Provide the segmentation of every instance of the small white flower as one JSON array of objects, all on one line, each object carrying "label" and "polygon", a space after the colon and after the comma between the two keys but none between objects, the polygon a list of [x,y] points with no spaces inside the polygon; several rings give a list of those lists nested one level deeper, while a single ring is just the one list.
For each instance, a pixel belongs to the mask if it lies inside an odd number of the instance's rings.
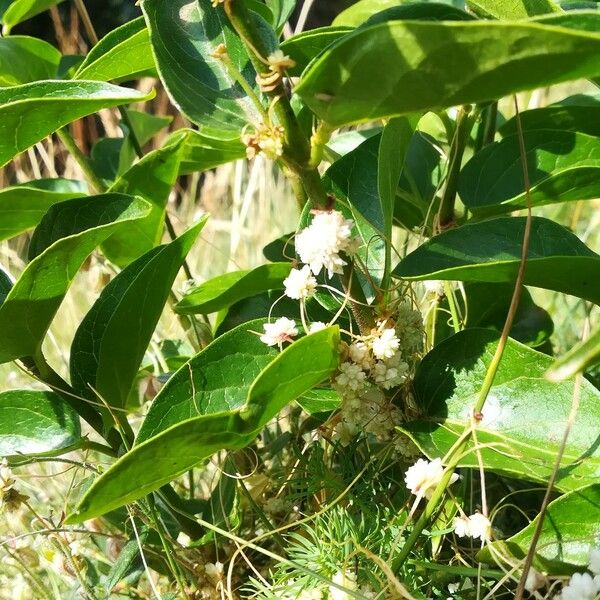
[{"label": "small white flower", "polygon": [[302,269],[292,269],[289,275],[284,281],[285,291],[285,295],[293,299],[297,300],[309,298],[311,296],[315,293],[317,282],[311,271],[309,266],[305,265]]},{"label": "small white flower", "polygon": [[407,363],[403,362],[400,358],[399,354],[397,354],[389,360],[383,361],[378,361],[373,368],[373,376],[376,383],[382,388],[387,390],[398,386],[405,382],[409,371],[409,367]]},{"label": "small white flower", "polygon": [[455,534],[459,537],[470,537],[476,539],[489,540],[491,536],[491,524],[487,517],[480,513],[476,513],[468,517],[456,517],[453,524]]},{"label": "small white flower", "polygon": [[455,517],[453,522],[454,532],[458,537],[466,537],[470,536],[470,522],[468,516],[458,516],[460,517]]},{"label": "small white flower", "polygon": [[538,571],[531,566],[527,575],[525,586],[525,590],[531,593],[538,589],[542,588],[546,583],[546,578]]},{"label": "small white flower", "polygon": [[359,366],[351,362],[345,362],[340,365],[339,369],[340,373],[335,380],[336,385],[343,390],[350,390],[355,392],[363,388],[366,380],[366,375]]},{"label": "small white flower", "polygon": [[285,317],[281,317],[273,323],[265,323],[263,327],[264,329],[264,333],[259,339],[268,346],[273,346],[277,345],[281,348],[282,344],[287,341],[292,341],[291,339],[299,334],[294,321]]},{"label": "small white flower", "polygon": [[373,354],[380,360],[392,358],[396,353],[400,345],[400,341],[396,335],[394,328],[386,328],[373,340],[372,345]]},{"label": "small white flower", "polygon": [[367,370],[370,368],[372,361],[370,354],[369,348],[365,342],[361,341],[358,341],[351,344],[348,349],[348,353],[351,360],[362,368]]},{"label": "small white flower", "polygon": [[325,323],[318,321],[310,324],[308,329],[309,333],[315,333],[322,330],[326,328],[327,326]]},{"label": "small white flower", "polygon": [[430,296],[440,296],[440,297],[444,295],[444,282],[437,280],[427,280],[422,282],[425,290],[426,294]]},{"label": "small white flower", "polygon": [[345,419],[341,419],[335,426],[333,431],[332,438],[338,440],[341,445],[345,447],[348,446],[357,432],[357,425]]},{"label": "small white flower", "polygon": [[302,262],[310,266],[311,271],[317,276],[322,269],[326,270],[330,278],[336,273],[343,273],[343,266],[347,264],[338,254],[352,248],[351,233],[354,221],[345,219],[339,211],[320,211],[315,215],[311,224],[296,235],[295,248]]},{"label": "small white flower", "polygon": [[600,591],[600,577],[593,577],[588,573],[574,573],[568,584],[563,587],[561,595],[562,600],[594,600]]},{"label": "small white flower", "polygon": [[[338,571],[332,578],[333,583],[340,585],[349,590],[354,591],[357,589],[355,578],[353,574],[346,571]],[[344,591],[330,584],[329,589],[330,600],[350,600],[351,597]]]},{"label": "small white flower", "polygon": [[589,554],[589,570],[596,575],[600,575],[600,548],[591,548]]},{"label": "small white flower", "polygon": [[205,564],[204,569],[206,574],[215,584],[219,582],[222,578],[224,573],[224,565],[220,561],[215,563],[209,563]]},{"label": "small white flower", "polygon": [[[405,482],[409,490],[415,495],[430,498],[443,476],[444,468],[440,458],[437,458],[430,462],[424,459],[418,459],[416,463],[407,470],[405,476]],[[453,474],[448,484],[450,485],[458,479],[458,474]]]}]

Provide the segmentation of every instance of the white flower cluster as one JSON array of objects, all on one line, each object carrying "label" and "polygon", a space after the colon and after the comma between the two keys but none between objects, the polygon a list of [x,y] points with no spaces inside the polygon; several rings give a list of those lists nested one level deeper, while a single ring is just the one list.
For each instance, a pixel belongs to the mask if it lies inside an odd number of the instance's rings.
[{"label": "white flower cluster", "polygon": [[289,342],[293,341],[293,338],[298,335],[298,330],[294,321],[285,317],[281,317],[272,323],[263,324],[264,334],[260,336],[260,340],[268,346],[273,346],[277,345],[281,349],[284,342]]},{"label": "white flower cluster", "polygon": [[295,243],[296,251],[302,263],[308,265],[313,274],[317,275],[324,269],[330,278],[336,273],[340,274],[347,263],[341,258],[340,253],[353,254],[361,243],[352,236],[353,221],[345,218],[340,211],[317,211],[311,224],[296,235]]},{"label": "white flower cluster", "polygon": [[[408,489],[419,498],[423,497],[430,498],[443,477],[444,469],[441,458],[437,458],[432,461],[428,461],[421,458],[405,472],[405,482]],[[458,480],[458,475],[453,473],[448,485],[452,484]]]},{"label": "white flower cluster", "polygon": [[456,517],[453,522],[455,534],[459,537],[469,537],[486,541],[490,539],[492,530],[490,521],[486,516],[480,513],[474,513],[473,515]]},{"label": "white flower cluster", "polygon": [[589,572],[573,574],[568,583],[562,589],[560,597],[563,600],[595,600],[600,594],[600,548],[591,548],[589,555],[589,561],[588,568],[591,574]]}]

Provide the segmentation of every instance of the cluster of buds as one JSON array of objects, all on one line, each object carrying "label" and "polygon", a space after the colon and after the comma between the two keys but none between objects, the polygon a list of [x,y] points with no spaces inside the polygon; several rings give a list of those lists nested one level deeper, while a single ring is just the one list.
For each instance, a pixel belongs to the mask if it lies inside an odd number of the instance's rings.
[{"label": "cluster of buds", "polygon": [[261,91],[267,93],[275,91],[279,86],[286,70],[292,68],[297,64],[290,57],[284,54],[281,50],[277,50],[268,56],[267,63],[269,67],[269,71],[265,73],[261,73],[256,76],[256,81]]},{"label": "cluster of buds", "polygon": [[241,138],[243,143],[246,147],[246,155],[249,161],[261,153],[271,160],[276,160],[282,156],[283,152],[283,139],[284,129],[280,126],[273,126],[262,124],[252,133],[243,133]]}]

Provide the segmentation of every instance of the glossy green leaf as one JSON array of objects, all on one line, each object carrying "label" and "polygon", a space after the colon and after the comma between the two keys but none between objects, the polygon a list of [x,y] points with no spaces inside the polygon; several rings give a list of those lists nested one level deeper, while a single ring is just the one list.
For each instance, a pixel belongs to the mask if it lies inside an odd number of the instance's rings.
[{"label": "glossy green leaf", "polygon": [[269,7],[273,15],[273,24],[277,32],[281,30],[292,14],[297,4],[297,0],[265,0],[266,5]]},{"label": "glossy green leaf", "polygon": [[185,135],[180,166],[180,175],[196,172],[201,172],[246,157],[246,148],[241,142],[239,136],[233,139],[224,140],[213,138],[191,129],[180,129],[174,135]]},{"label": "glossy green leaf", "polygon": [[284,288],[283,281],[290,273],[292,266],[290,262],[278,262],[263,265],[251,270],[229,272],[218,276],[203,283],[191,289],[175,307],[176,312],[187,314],[208,314],[216,312],[228,307],[242,299],[250,297],[263,292]]},{"label": "glossy green leaf", "polygon": [[549,370],[547,374],[548,378],[552,381],[561,381],[568,378],[600,361],[600,329],[596,329],[587,339],[579,343],[556,361]]},{"label": "glossy green leaf", "polygon": [[2,305],[8,295],[9,292],[13,285],[13,282],[11,278],[5,271],[0,268],[0,306]]},{"label": "glossy green leaf", "polygon": [[413,112],[423,112],[461,104],[491,100],[516,92],[579,78],[600,76],[600,34],[552,26],[549,19],[546,23],[481,21],[458,22],[393,21],[358,29],[327,49],[306,71],[296,91],[319,117],[335,127]]},{"label": "glossy green leaf", "polygon": [[10,291],[0,309],[0,329],[3,333],[0,342],[0,363],[8,362],[22,357],[34,355],[38,352],[46,332],[80,266],[89,254],[105,239],[121,227],[145,216],[148,210],[147,204],[142,200],[118,194],[107,194],[93,197],[69,200],[51,207],[38,227],[31,242],[33,260],[27,266]]},{"label": "glossy green leaf", "polygon": [[139,77],[154,74],[156,70],[150,44],[149,35],[143,17],[139,17],[113,30],[103,38],[91,49],[73,77],[78,80],[115,81],[125,81]]},{"label": "glossy green leaf", "polygon": [[3,30],[3,35],[7,35],[14,26],[62,2],[64,0],[13,0],[4,12],[2,16]]},{"label": "glossy green leaf", "polygon": [[[535,207],[553,203],[600,198],[600,139],[580,133],[557,130],[545,129],[524,132],[523,139],[528,166],[531,206]],[[499,142],[490,144],[477,153],[463,168],[460,175],[458,188],[461,199],[466,206],[477,215],[497,214],[527,207],[527,202],[518,135],[512,135]]]},{"label": "glossy green leaf", "polygon": [[63,81],[42,81],[13,87],[0,89],[0,166],[4,165],[15,156],[63,126],[81,117],[105,108],[149,99],[154,93],[146,94],[130,89],[119,87],[105,83],[84,81],[75,82]]},{"label": "glossy green leaf", "polygon": [[340,407],[342,400],[339,394],[335,391],[331,389],[320,389],[316,389],[310,390],[297,399],[297,403],[301,406],[304,411],[311,415],[316,415],[333,412]]},{"label": "glossy green leaf", "polygon": [[[533,566],[541,571],[556,574],[570,574],[576,569],[584,569],[588,568],[590,548],[597,548],[597,542],[600,535],[600,483],[564,495],[549,504],[546,512],[539,539],[537,541]],[[533,540],[539,516],[523,530],[506,540],[493,543],[490,547],[503,554],[521,560],[525,558]],[[490,549],[486,548],[477,557],[487,562],[492,562]]]},{"label": "glossy green leaf", "polygon": [[[590,136],[600,137],[600,101],[592,97],[580,95],[566,100],[562,103],[536,109],[528,110],[520,113],[520,119],[523,130],[526,132],[538,129],[546,129],[581,132]],[[517,133],[516,117],[512,117],[497,129],[504,138]]]},{"label": "glossy green leaf", "polygon": [[280,352],[275,348],[266,346],[255,332],[262,333],[266,318],[245,323],[217,338],[205,349],[195,356],[171,377],[155,398],[136,439],[136,445],[140,444],[175,425],[202,415],[238,410],[246,403],[250,387],[263,370],[269,365]]},{"label": "glossy green leaf", "polygon": [[[444,232],[432,238],[407,256],[394,271],[395,276],[408,280],[448,280],[494,282],[514,282],[518,271],[526,221],[526,217],[501,217],[482,222],[470,224]],[[592,251],[573,234],[559,224],[541,217],[533,217],[529,251],[524,281],[526,285],[558,291],[600,303],[600,256]]]},{"label": "glossy green leaf", "polygon": [[[338,366],[339,329],[331,327],[298,340],[276,356],[254,381],[248,390],[245,404],[231,410],[224,409],[223,401],[214,407],[222,412],[202,414],[202,410],[211,410],[211,406],[192,407],[193,414],[200,415],[183,421],[136,445],[97,480],[86,493],[68,522],[80,522],[142,497],[198,464],[217,450],[240,448],[252,441],[260,430],[287,404],[331,375]],[[186,365],[173,377],[201,377]],[[231,379],[235,383],[227,389],[234,394],[238,386],[237,379]],[[187,383],[188,394],[194,392],[191,385]],[[220,388],[229,384],[221,378]],[[221,376],[229,371],[221,367]],[[228,352],[235,354],[237,348],[233,347]]]},{"label": "glossy green leaf", "polygon": [[102,246],[102,250],[111,261],[120,266],[125,266],[159,244],[163,234],[167,201],[178,176],[181,150],[183,141],[182,136],[173,138],[164,146],[147,154],[127,171],[121,175],[108,191],[138,196],[149,202],[152,209],[146,218],[137,222],[127,229],[113,234]]},{"label": "glossy green leaf", "polygon": [[45,213],[52,205],[73,198],[86,196],[86,186],[82,182],[58,178],[33,181],[0,190],[0,241],[17,235],[37,225]]},{"label": "glossy green leaf", "polygon": [[[486,469],[510,476],[545,482],[551,474],[570,412],[575,382],[551,383],[543,376],[554,360],[509,338],[497,373],[482,411],[483,417],[476,431],[478,449]],[[442,457],[463,433],[479,393],[485,373],[495,352],[499,336],[497,332],[481,329],[467,329],[442,342],[424,358],[417,370],[414,387],[417,403],[424,409],[425,419],[402,426],[429,457]],[[600,426],[600,392],[590,382],[582,381],[580,409],[575,420],[556,481],[556,488],[565,491],[581,488],[597,481],[597,474],[600,467],[600,450],[597,445],[597,437]],[[462,467],[480,468],[472,437],[460,462]]]},{"label": "glossy green leaf", "polygon": [[296,63],[294,67],[290,68],[287,72],[289,76],[299,77],[310,62],[332,44],[340,39],[353,29],[349,27],[340,27],[328,26],[302,32],[287,39],[281,45],[281,50]]},{"label": "glossy green leaf", "polygon": [[420,19],[440,14],[444,19],[451,20],[452,16],[459,7],[454,6],[456,2],[440,0],[433,2],[414,2],[410,0],[359,0],[338,15],[333,22],[333,26],[343,26],[356,27],[374,19],[383,17],[386,21],[385,13],[393,14],[396,10],[398,15],[391,18],[410,19]]},{"label": "glossy green leaf", "polygon": [[107,285],[78,328],[71,349],[70,371],[72,386],[83,396],[92,399],[102,398],[111,406],[120,408],[124,407],[140,365],[167,300],[177,273],[205,223],[203,219],[171,243],[153,249],[123,270]]},{"label": "glossy green leaf", "polygon": [[55,47],[40,39],[24,36],[12,36],[8,37],[0,37],[0,87],[19,85],[43,79],[51,79],[56,77],[61,58],[61,54]]},{"label": "glossy green leaf", "polygon": [[210,0],[200,0],[194,3],[187,0],[143,0],[142,5],[159,74],[174,104],[205,133],[216,138],[231,137],[233,131],[237,136],[248,122],[258,122],[257,110],[246,97],[242,89],[232,78],[224,64],[211,56],[219,44],[224,43],[231,59],[236,67],[250,83],[254,81],[255,74],[243,44],[231,27],[221,5],[213,8]]},{"label": "glossy green leaf", "polygon": [[112,182],[129,169],[137,157],[137,153],[134,145],[132,133],[136,136],[137,140],[142,147],[157,133],[172,122],[172,117],[158,117],[148,113],[133,110],[125,109],[129,122],[127,126],[122,119],[120,126],[124,137],[112,138],[102,138],[96,142],[92,148],[90,159],[95,173],[108,182]]},{"label": "glossy green leaf", "polygon": [[81,434],[79,416],[57,394],[47,391],[21,390],[13,390],[0,393],[0,456],[45,454],[70,447],[79,442]]},{"label": "glossy green leaf", "polygon": [[560,7],[555,3],[550,0],[467,0],[467,5],[477,14],[482,17],[500,19],[519,19],[549,13],[560,12]]}]

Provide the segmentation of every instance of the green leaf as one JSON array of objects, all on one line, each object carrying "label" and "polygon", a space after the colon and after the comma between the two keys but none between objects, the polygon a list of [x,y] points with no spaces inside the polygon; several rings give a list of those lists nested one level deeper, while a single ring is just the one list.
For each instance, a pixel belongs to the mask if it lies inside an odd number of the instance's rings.
[{"label": "green leaf", "polygon": [[2,22],[4,26],[3,31],[3,35],[7,35],[14,26],[62,2],[64,0],[14,0],[5,11],[2,16]]},{"label": "green leaf", "polygon": [[104,586],[108,592],[112,592],[113,588],[123,579],[124,579],[133,572],[137,570],[143,570],[143,564],[140,554],[140,545],[144,544],[148,537],[149,530],[145,525],[139,534],[139,539],[135,536],[131,539],[127,541],[121,550],[117,559],[112,565]]},{"label": "green leaf", "polygon": [[69,200],[52,206],[38,227],[31,242],[33,260],[27,266],[10,291],[0,309],[0,329],[3,333],[0,343],[0,364],[27,356],[35,355],[39,350],[45,334],[78,270],[86,258],[98,245],[119,228],[145,216],[148,210],[147,204],[142,200],[118,194],[107,194],[88,198]]},{"label": "green leaf", "polygon": [[63,81],[42,81],[13,87],[0,89],[0,167],[9,162],[13,157],[65,125],[79,118],[106,108],[128,103],[146,100],[152,97],[154,93],[146,94],[130,89],[119,87],[105,83],[84,81],[73,82]]},{"label": "green leaf", "polygon": [[143,17],[139,17],[113,30],[103,38],[91,49],[73,77],[78,80],[115,81],[125,81],[148,75],[155,76],[156,70],[150,44],[149,35]]},{"label": "green leaf", "polygon": [[273,25],[277,32],[283,29],[284,26],[292,14],[297,4],[297,0],[265,0],[266,5],[269,7],[273,15]]},{"label": "green leaf", "polygon": [[[501,332],[504,326],[514,291],[514,283],[480,283],[474,282],[463,285],[467,304],[467,327],[489,327]],[[511,338],[529,346],[537,347],[547,342],[554,330],[554,325],[552,319],[547,311],[535,304],[528,289],[524,287],[521,292],[521,296],[510,333]]]},{"label": "green leaf", "polygon": [[70,447],[77,443],[81,435],[79,416],[57,394],[47,391],[21,390],[13,390],[0,393],[0,456],[47,454]]},{"label": "green leaf", "polygon": [[281,50],[294,61],[297,65],[287,70],[288,76],[299,77],[311,61],[320,54],[333,43],[337,41],[353,29],[349,27],[340,27],[328,26],[305,31],[290,37],[281,44]]},{"label": "green leaf", "polygon": [[[448,280],[494,282],[514,282],[518,271],[526,219],[525,217],[501,217],[478,223],[469,224],[445,232],[432,238],[407,256],[394,271],[394,276],[408,280]],[[533,217],[528,258],[524,281],[526,285],[558,291],[600,303],[600,256],[592,251],[573,234],[560,225],[542,217]]]},{"label": "green leaf", "polygon": [[[579,95],[567,99],[562,103],[549,106],[542,108],[525,111],[519,114],[524,132],[540,129],[548,129],[579,132],[591,136],[600,137],[600,102],[593,97]],[[517,133],[517,126],[516,117],[512,117],[497,129],[504,138]]]},{"label": "green leaf", "polygon": [[[99,478],[94,483],[80,502],[76,510],[68,519],[69,523],[79,522],[104,513],[140,498],[195,466],[218,450],[240,448],[252,441],[260,430],[287,404],[331,375],[338,366],[339,331],[337,327],[330,327],[297,340],[273,359],[248,388],[245,404],[229,410],[226,389],[238,399],[238,379],[234,375],[228,383],[221,378],[229,371],[222,366],[219,375],[222,400],[213,407],[221,411],[202,415],[202,410],[211,410],[212,406],[203,403],[197,409],[192,405],[192,414],[201,415],[187,419],[136,445]],[[206,400],[202,375],[186,365],[175,376],[186,380],[187,389],[180,398],[185,402],[190,394]],[[194,390],[188,380],[192,376],[201,387]],[[238,375],[245,365],[238,364],[236,371]],[[234,345],[228,352],[235,355],[237,349]]]},{"label": "green leaf", "polygon": [[556,361],[549,370],[547,374],[548,378],[552,381],[561,381],[568,378],[600,361],[600,329],[596,329],[587,339],[579,343]]},{"label": "green leaf", "polygon": [[0,87],[11,86],[32,82],[38,80],[56,78],[57,73],[61,58],[60,52],[51,45],[44,41],[36,38],[24,36],[13,36],[9,37],[0,37]]},{"label": "green leaf", "polygon": [[[600,196],[600,139],[580,133],[545,129],[523,132],[523,139],[529,174],[531,205],[535,207],[560,202],[594,199]],[[477,215],[490,215],[528,207],[518,135],[512,135],[499,142],[490,144],[472,157],[463,168],[460,174],[458,189],[461,199],[466,206]]]},{"label": "green leaf", "polygon": [[262,292],[284,288],[283,281],[290,273],[292,266],[289,262],[268,263],[251,270],[238,271],[226,273],[209,280],[191,289],[174,308],[176,312],[184,314],[208,314],[220,311],[245,298],[253,296]]},{"label": "green leaf", "polygon": [[33,181],[0,190],[0,240],[7,239],[24,232],[37,225],[48,209],[56,203],[73,198],[81,197],[86,195],[86,186],[82,182],[58,178]]},{"label": "green leaf", "polygon": [[378,154],[378,190],[384,226],[383,230],[385,239],[391,240],[395,201],[400,178],[413,134],[418,121],[418,117],[399,117],[388,122],[383,129]]},{"label": "green leaf", "polygon": [[205,171],[230,162],[241,159],[246,158],[246,149],[239,137],[227,140],[212,138],[197,131],[189,129],[180,129],[174,135],[184,135],[184,139],[180,167],[180,175]]},{"label": "green leaf", "polygon": [[245,323],[215,339],[209,346],[190,360],[169,379],[154,400],[141,427],[136,440],[137,445],[184,421],[203,415],[218,413],[240,409],[246,402],[251,384],[279,353],[277,349],[265,345],[254,332],[262,333],[266,318]]},{"label": "green leaf", "polygon": [[500,19],[519,19],[549,13],[561,12],[561,10],[559,6],[550,0],[467,0],[467,5],[477,14],[482,17]]},{"label": "green leaf", "polygon": [[[497,373],[482,412],[483,418],[476,430],[478,453],[474,450],[472,438],[459,465],[479,469],[479,452],[486,469],[510,476],[545,482],[550,476],[569,416],[574,390],[574,382],[551,383],[543,376],[554,360],[509,338]],[[499,333],[481,329],[467,329],[442,342],[425,357],[418,368],[414,384],[416,398],[424,413],[424,419],[402,427],[429,457],[442,457],[463,433],[498,343]],[[556,481],[556,488],[563,491],[577,489],[596,482],[600,461],[597,439],[600,422],[600,393],[590,382],[582,381],[580,409],[575,420]]]},{"label": "green leaf", "polygon": [[122,267],[136,259],[160,243],[163,233],[167,201],[178,176],[183,136],[170,138],[166,145],[145,155],[141,160],[120,176],[114,184],[109,188],[109,192],[115,192],[138,196],[149,202],[152,209],[146,218],[137,222],[127,229],[113,234],[102,246],[102,250],[111,261]]},{"label": "green leaf", "polygon": [[297,403],[301,406],[304,411],[311,415],[317,415],[332,412],[340,407],[342,400],[339,394],[335,391],[331,389],[314,389],[307,392],[297,399]]},{"label": "green leaf", "polygon": [[[549,504],[546,512],[539,539],[537,541],[533,566],[542,572],[549,572],[554,575],[563,574],[570,574],[577,569],[588,568],[590,548],[596,548],[600,532],[600,484],[596,484],[564,495]],[[534,534],[539,518],[539,514],[527,527],[507,540],[492,543],[491,548],[485,547],[477,558],[487,562],[493,562],[491,551],[492,548],[504,555],[524,559],[533,541]]]},{"label": "green leaf", "polygon": [[4,270],[0,269],[0,306],[3,304],[11,289],[13,285],[13,282],[11,278]]},{"label": "green leaf", "polygon": [[338,15],[333,22],[333,26],[343,26],[356,27],[374,19],[380,18],[387,13],[391,15],[393,19],[426,19],[428,15],[432,18],[438,18],[442,17],[446,20],[451,20],[453,15],[459,12],[465,15],[464,11],[459,11],[454,2],[441,0],[434,2],[415,2],[404,0],[359,0]]},{"label": "green leaf", "polygon": [[100,397],[111,406],[120,408],[124,407],[140,365],[164,307],[179,269],[205,223],[204,218],[171,243],[152,250],[121,271],[104,289],[78,328],[72,344],[70,368],[72,385],[77,392],[85,397],[96,400]]},{"label": "green leaf", "polygon": [[142,5],[159,74],[173,102],[189,120],[198,125],[203,133],[216,138],[231,138],[233,133],[237,136],[247,123],[260,121],[257,110],[247,98],[241,87],[232,78],[222,61],[211,56],[219,44],[224,44],[232,61],[248,82],[253,82],[256,75],[242,42],[232,29],[222,7],[213,7],[210,0],[200,0],[194,3],[187,0],[143,0]]},{"label": "green leaf", "polygon": [[295,90],[316,115],[334,127],[415,112],[440,109],[455,105],[496,99],[512,93],[579,78],[600,76],[600,34],[532,22],[443,22],[393,21],[359,29],[349,34],[328,49],[310,65]]}]

